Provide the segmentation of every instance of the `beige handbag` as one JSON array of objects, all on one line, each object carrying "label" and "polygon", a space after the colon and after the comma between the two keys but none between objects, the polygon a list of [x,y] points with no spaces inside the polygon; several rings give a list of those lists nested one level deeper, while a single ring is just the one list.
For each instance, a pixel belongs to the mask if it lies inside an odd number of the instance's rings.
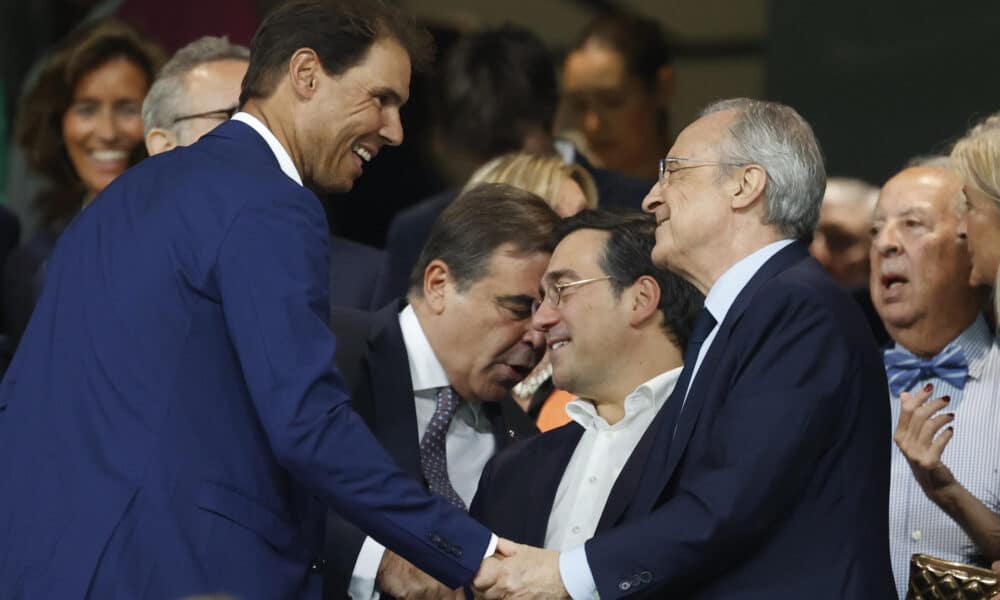
[{"label": "beige handbag", "polygon": [[988,600],[1000,591],[997,572],[970,565],[948,561],[923,554],[914,554],[911,558],[907,600]]}]

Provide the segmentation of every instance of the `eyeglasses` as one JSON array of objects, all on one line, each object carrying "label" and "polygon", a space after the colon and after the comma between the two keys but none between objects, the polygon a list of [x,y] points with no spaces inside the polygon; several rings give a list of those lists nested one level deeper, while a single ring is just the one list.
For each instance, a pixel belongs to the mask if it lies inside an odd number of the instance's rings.
[{"label": "eyeglasses", "polygon": [[223,109],[218,109],[190,115],[186,115],[174,118],[172,124],[175,125],[182,121],[203,118],[210,118],[217,119],[221,121],[230,119],[238,111],[239,107],[237,104],[231,107]]},{"label": "eyeglasses", "polygon": [[533,301],[532,306],[532,312],[533,316],[541,307],[547,300],[555,307],[559,306],[565,289],[577,287],[594,282],[613,279],[611,276],[601,276],[603,277],[590,278],[564,283],[549,283],[542,288],[542,297]]},{"label": "eyeglasses", "polygon": [[[669,176],[673,173],[677,171],[707,166],[720,166],[737,167],[746,166],[745,163],[711,161],[682,157],[676,157],[668,156],[659,160],[658,184],[663,185],[669,183]],[[691,163],[687,166],[676,166],[683,163]]]}]

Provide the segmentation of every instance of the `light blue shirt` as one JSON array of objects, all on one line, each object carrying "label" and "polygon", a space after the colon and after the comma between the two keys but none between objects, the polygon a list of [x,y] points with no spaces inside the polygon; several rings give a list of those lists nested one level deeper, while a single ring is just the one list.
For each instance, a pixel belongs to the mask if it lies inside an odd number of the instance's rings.
[{"label": "light blue shirt", "polygon": [[[933,398],[949,395],[952,401],[942,410],[955,413],[954,435],[942,453],[942,461],[952,472],[958,482],[974,496],[995,511],[1000,507],[1000,407],[1000,348],[996,339],[991,336],[984,319],[980,315],[954,342],[961,346],[968,362],[968,373],[964,389],[960,389],[939,378],[921,379],[913,388],[918,389],[928,382],[934,386]],[[892,447],[889,514],[890,546],[893,573],[900,598],[904,598],[907,590],[910,556],[915,553],[927,554],[952,561],[967,562],[975,547],[971,539],[954,520],[927,497],[915,479],[905,457],[894,443]],[[899,422],[900,400],[889,392],[893,427]]]},{"label": "light blue shirt", "polygon": [[[685,403],[691,385],[696,378],[702,362],[730,308],[744,288],[763,265],[782,249],[795,241],[787,239],[775,242],[763,247],[734,264],[715,282],[705,299],[705,307],[716,320],[716,325],[710,332],[700,349],[684,399]],[[586,600],[598,598],[595,580],[586,557],[585,546],[581,545],[560,554],[559,563],[560,575],[564,586],[573,600]]]}]

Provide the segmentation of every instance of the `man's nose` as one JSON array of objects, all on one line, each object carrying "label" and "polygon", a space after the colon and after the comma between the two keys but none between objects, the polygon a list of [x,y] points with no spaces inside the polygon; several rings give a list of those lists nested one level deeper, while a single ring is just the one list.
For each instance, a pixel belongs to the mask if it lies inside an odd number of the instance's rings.
[{"label": "man's nose", "polygon": [[644,212],[651,213],[655,212],[656,208],[663,204],[663,199],[659,183],[654,183],[645,197],[642,202],[642,208]]}]

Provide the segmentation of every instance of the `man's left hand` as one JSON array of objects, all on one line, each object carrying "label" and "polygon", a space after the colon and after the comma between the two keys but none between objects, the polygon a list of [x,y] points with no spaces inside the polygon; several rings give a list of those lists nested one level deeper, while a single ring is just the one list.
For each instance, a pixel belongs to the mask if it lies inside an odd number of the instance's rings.
[{"label": "man's left hand", "polygon": [[488,600],[509,599],[569,600],[569,596],[563,585],[559,569],[559,552],[552,550],[546,550],[518,544],[502,538],[497,545],[497,558],[487,559],[473,582],[477,598],[483,598]]}]

